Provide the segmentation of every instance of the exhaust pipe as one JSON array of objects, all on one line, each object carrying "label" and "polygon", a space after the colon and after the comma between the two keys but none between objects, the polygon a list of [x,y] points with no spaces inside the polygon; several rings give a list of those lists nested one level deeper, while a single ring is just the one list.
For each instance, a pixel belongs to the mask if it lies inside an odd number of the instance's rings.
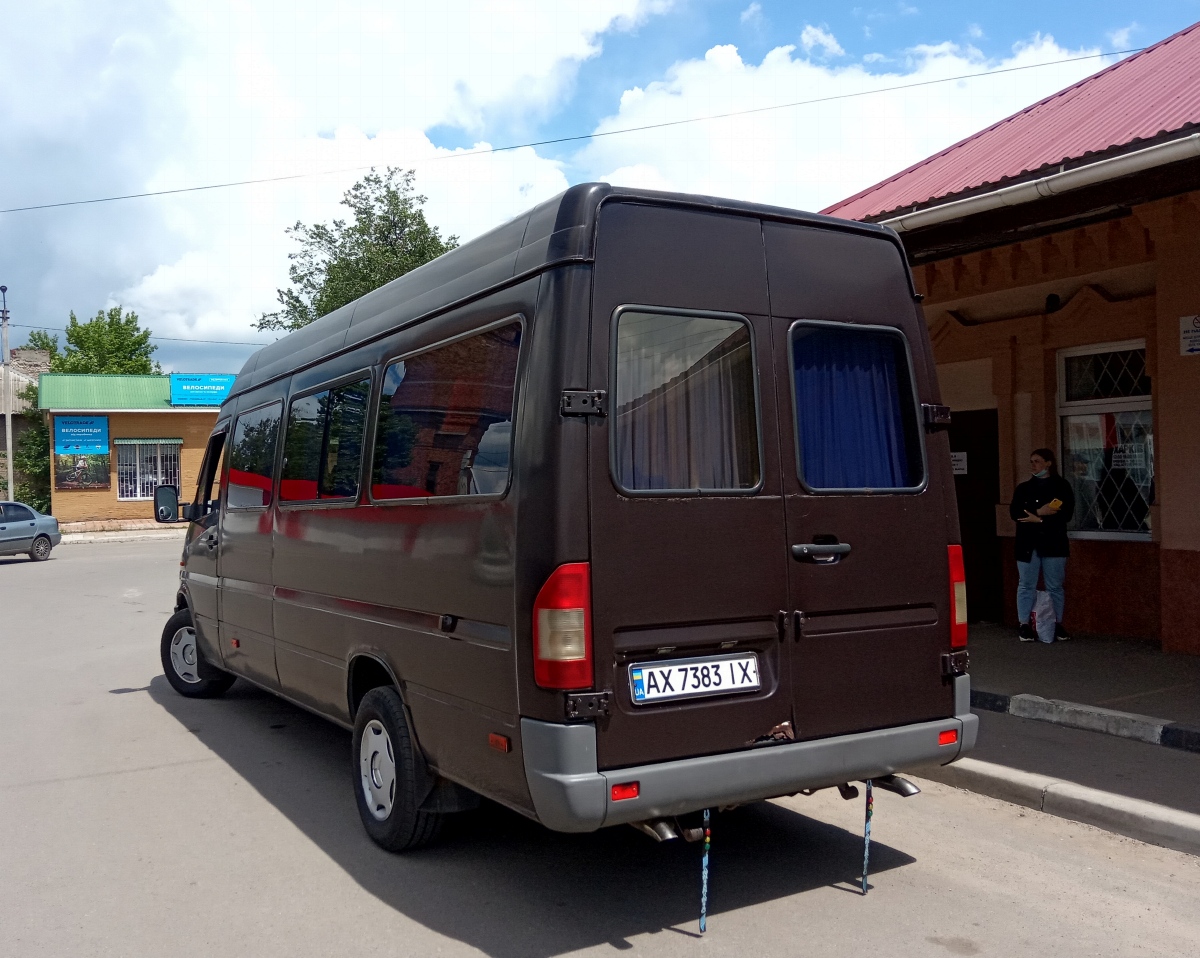
[{"label": "exhaust pipe", "polygon": [[628,823],[633,827],[652,837],[655,841],[660,842],[678,839],[680,835],[674,823],[665,819],[645,820]]},{"label": "exhaust pipe", "polygon": [[891,774],[873,780],[874,786],[899,795],[906,798],[911,797],[920,793],[920,789],[912,782],[896,775]]}]

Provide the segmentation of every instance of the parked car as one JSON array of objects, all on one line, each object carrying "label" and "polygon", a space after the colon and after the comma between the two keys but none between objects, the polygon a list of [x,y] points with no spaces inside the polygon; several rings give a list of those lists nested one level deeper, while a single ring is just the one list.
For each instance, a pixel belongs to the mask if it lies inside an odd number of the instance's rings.
[{"label": "parked car", "polygon": [[352,730],[353,787],[365,830],[385,849],[408,849],[432,839],[443,816],[488,797],[560,831],[587,831],[621,822],[673,836],[675,816],[813,789],[888,777],[912,764],[952,762],[973,747],[978,720],[970,712],[964,579],[948,441],[928,334],[898,236],[884,228],[750,203],[583,184],[260,350],[246,363],[219,413],[190,505],[160,486],[154,507],[159,521],[191,520],[175,610],[162,635],[162,667],[183,696],[219,695],[239,676]]},{"label": "parked car", "polygon": [[60,543],[61,537],[58,521],[52,516],[41,514],[29,506],[18,502],[0,502],[0,556],[25,553],[34,561],[42,561],[48,558],[52,549]]}]

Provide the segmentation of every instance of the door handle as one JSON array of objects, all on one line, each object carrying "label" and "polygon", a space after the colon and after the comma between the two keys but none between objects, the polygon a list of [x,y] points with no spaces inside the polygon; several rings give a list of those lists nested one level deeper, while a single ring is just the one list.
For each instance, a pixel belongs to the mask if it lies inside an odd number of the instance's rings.
[{"label": "door handle", "polygon": [[217,537],[211,533],[203,537],[202,541],[205,543],[210,550],[215,549],[217,545]]},{"label": "door handle", "polygon": [[851,545],[847,543],[804,543],[791,545],[791,556],[798,561],[805,561],[819,563],[833,563],[851,551]]}]

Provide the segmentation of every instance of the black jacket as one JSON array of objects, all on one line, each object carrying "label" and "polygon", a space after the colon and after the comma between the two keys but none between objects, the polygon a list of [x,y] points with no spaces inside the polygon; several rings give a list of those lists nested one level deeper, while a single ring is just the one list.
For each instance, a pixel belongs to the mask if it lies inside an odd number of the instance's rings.
[{"label": "black jacket", "polygon": [[1058,474],[1050,474],[1044,478],[1032,477],[1016,487],[1010,507],[1010,516],[1014,521],[1026,517],[1026,511],[1036,513],[1039,508],[1057,498],[1064,504],[1055,515],[1043,516],[1040,523],[1016,522],[1015,552],[1017,561],[1030,562],[1034,549],[1042,557],[1064,557],[1069,555],[1069,545],[1066,526],[1074,514],[1075,498],[1071,485]]}]

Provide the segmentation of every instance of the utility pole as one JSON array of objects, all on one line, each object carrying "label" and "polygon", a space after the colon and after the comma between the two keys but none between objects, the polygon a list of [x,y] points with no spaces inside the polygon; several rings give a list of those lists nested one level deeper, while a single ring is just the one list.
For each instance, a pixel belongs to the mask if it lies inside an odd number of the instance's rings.
[{"label": "utility pole", "polygon": [[11,500],[15,495],[13,460],[12,425],[12,394],[10,378],[10,357],[8,331],[9,327],[9,315],[6,303],[7,286],[0,285],[0,336],[2,343],[2,357],[5,431],[5,441],[7,480],[6,497]]}]

